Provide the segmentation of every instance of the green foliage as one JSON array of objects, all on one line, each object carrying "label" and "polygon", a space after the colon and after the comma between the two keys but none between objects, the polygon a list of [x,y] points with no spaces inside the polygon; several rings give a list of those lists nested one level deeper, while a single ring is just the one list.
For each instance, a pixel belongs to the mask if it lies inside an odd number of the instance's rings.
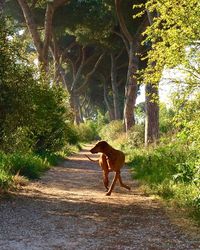
[{"label": "green foliage", "polygon": [[[70,128],[69,121],[70,116],[67,109],[66,96],[62,88],[54,87],[50,88],[47,84],[43,84],[36,82],[27,81],[25,87],[21,82],[16,89],[15,85],[6,90],[7,101],[13,106],[7,108],[2,126],[3,133],[2,140],[5,145],[10,145],[9,142],[13,140],[14,144],[9,151],[18,146],[24,141],[27,145],[32,147],[34,151],[39,151],[48,150],[54,152],[61,150],[66,141],[72,141],[72,129]],[[18,93],[17,98],[13,96],[14,93]],[[24,140],[26,136],[27,140]]]},{"label": "green foliage", "polygon": [[144,125],[142,124],[133,126],[128,132],[128,134],[127,135],[124,131],[124,127],[123,122],[118,120],[119,121],[113,121],[108,124],[106,124],[100,129],[99,134],[102,140],[105,140],[115,147],[120,149],[124,151],[126,151],[127,154],[131,151],[138,147],[142,146],[144,143]]},{"label": "green foliage", "polygon": [[137,105],[135,108],[135,115],[136,123],[139,124],[144,124],[145,120],[145,102],[142,102],[138,104]]},{"label": "green foliage", "polygon": [[199,175],[200,167],[199,169],[200,158],[199,151],[190,146],[183,143],[178,140],[180,139],[171,138],[171,140],[168,139],[163,141],[160,145],[155,148],[151,148],[135,150],[131,152],[131,156],[129,156],[129,163],[133,170],[134,178],[138,179],[149,185],[152,191],[151,192],[155,193],[163,197],[163,198],[171,200],[178,205],[186,208],[190,208],[190,211],[195,212],[196,214],[200,213],[199,192],[200,194],[200,180]]},{"label": "green foliage", "polygon": [[[160,132],[162,135],[166,133],[172,132],[172,131],[174,128],[173,119],[175,115],[175,111],[170,107],[167,107],[165,103],[161,103],[160,101],[159,106],[159,128]],[[139,124],[144,124],[145,122],[145,104],[144,102],[137,104],[135,111],[136,123]]]},{"label": "green foliage", "polygon": [[184,89],[175,94],[174,101],[174,105],[176,109],[176,117],[175,115],[174,121],[176,126],[179,131],[178,135],[180,139],[186,143],[191,145],[198,150],[200,150],[200,118],[199,120],[200,114],[200,94],[197,89],[196,93],[193,88],[192,95],[190,91],[189,92]]},{"label": "green foliage", "polygon": [[38,156],[30,153],[24,154],[19,153],[7,154],[0,152],[0,170],[4,171],[6,173],[10,176],[13,176],[17,174],[17,173],[21,175],[25,176],[31,179],[34,179],[40,177],[41,173],[49,168],[49,163],[45,158],[44,160]]},{"label": "green foliage", "polygon": [[39,178],[42,173],[49,168],[49,164],[47,161],[43,160],[39,157],[35,155],[31,154],[23,154],[15,153],[10,156],[10,171],[12,175],[19,173],[19,174],[29,178],[30,179],[34,179]]},{"label": "green foliage", "polygon": [[0,151],[0,192],[8,189],[12,183],[12,177],[9,171],[10,166],[9,161],[8,159],[4,153]]},{"label": "green foliage", "polygon": [[12,183],[12,176],[6,171],[2,169],[0,169],[0,194],[2,190],[3,191],[7,190],[11,185]]},{"label": "green foliage", "polygon": [[97,140],[99,138],[97,128],[97,123],[95,121],[89,120],[84,123],[82,123],[76,127],[78,135],[80,141],[85,142],[89,142]]},{"label": "green foliage", "polygon": [[[145,34],[146,40],[144,41],[144,45],[151,45],[153,50],[149,50],[147,58],[148,58],[148,66],[145,71],[145,82],[158,82],[160,78],[160,74],[164,67],[175,67],[180,64],[184,65],[191,64],[189,60],[188,54],[186,51],[186,47],[195,44],[200,38],[198,28],[200,20],[200,4],[198,0],[187,0],[183,2],[177,1],[179,0],[173,1],[169,0],[165,1],[161,0],[156,1],[152,0],[148,0],[143,8],[144,9],[149,11],[149,12],[153,17],[153,24],[146,29]],[[155,65],[152,69],[152,62]],[[144,13],[143,9],[141,13]]]},{"label": "green foliage", "polygon": [[137,152],[137,156],[136,154],[131,162],[132,165],[135,166],[136,174],[136,178],[143,178],[150,183],[155,183],[155,184],[163,182],[166,178],[172,178],[172,176],[176,174],[178,169],[178,164],[184,163],[187,158],[187,157],[186,153],[188,149],[183,147],[179,147],[181,146],[175,142],[173,142],[173,143],[161,146],[160,145],[157,149],[151,148],[147,150],[141,150],[141,153]]},{"label": "green foliage", "polygon": [[174,128],[173,119],[175,115],[175,113],[172,108],[167,108],[167,107],[164,103],[160,103],[159,106],[159,129],[161,134],[165,134],[170,132],[173,131]]},{"label": "green foliage", "polygon": [[109,120],[108,113],[101,113],[98,109],[97,112],[97,116],[96,120],[98,131],[100,131],[104,125],[109,123]]},{"label": "green foliage", "polygon": [[47,152],[42,151],[44,152],[40,152],[40,153],[36,155],[39,156],[44,162],[48,162],[50,166],[53,166],[58,165],[59,162],[63,160],[63,156],[61,154],[57,154],[46,151]]},{"label": "green foliage", "polygon": [[62,151],[67,154],[70,148],[69,143],[77,143],[78,137],[75,129],[71,124],[72,117],[69,105],[69,100],[68,95],[62,87],[58,86],[52,86],[47,75],[41,75],[36,67],[31,67],[25,57],[25,51],[22,42],[17,37],[12,24],[11,20],[5,17],[1,17],[0,24],[0,121],[0,190],[6,190],[14,184],[16,176],[20,177],[19,175],[27,177],[31,179],[39,178],[42,173],[52,165],[56,164],[63,158],[54,152]]},{"label": "green foliage", "polygon": [[[76,40],[80,43],[85,45],[92,44],[104,45],[108,46],[108,40],[112,33],[112,28],[114,24],[114,19],[111,11],[106,4],[104,4],[102,0],[98,1],[94,0],[87,1],[89,0],[75,1],[73,0],[67,5],[56,13],[55,18],[56,22],[56,26],[64,26],[67,33],[76,37]],[[62,19],[62,22],[60,22],[60,16],[62,15],[67,16],[67,19]]]},{"label": "green foliage", "polygon": [[3,136],[2,141],[1,149],[6,152],[10,152],[14,151],[26,153],[26,152],[30,152],[32,150],[35,143],[35,141],[32,133],[28,127],[17,127],[16,130],[12,131],[10,131],[10,127],[5,127]]},{"label": "green foliage", "polygon": [[126,145],[127,145],[131,148],[133,148],[141,146],[144,144],[144,125],[136,125],[132,127],[128,132]]},{"label": "green foliage", "polygon": [[[146,57],[148,64],[144,72],[143,78],[144,82],[156,83],[160,81],[161,76],[164,69],[175,68],[181,72],[181,77],[178,79],[172,78],[176,90],[173,99],[173,105],[172,109],[168,109],[160,104],[160,131],[162,135],[166,136],[157,147],[152,148],[129,151],[129,158],[132,166],[134,167],[135,177],[147,183],[154,192],[168,199],[172,200],[180,206],[185,207],[200,215],[200,205],[199,201],[200,187],[199,168],[200,132],[200,104],[199,85],[200,63],[199,41],[200,37],[199,29],[200,15],[200,3],[196,0],[176,1],[149,0],[144,4],[133,8],[141,9],[135,17],[143,15],[147,10],[153,21],[144,33],[145,37],[144,46],[149,49]],[[173,137],[168,136],[173,133]]]},{"label": "green foliage", "polygon": [[[47,76],[39,76],[37,69],[29,66],[27,61],[23,58],[21,46],[23,46],[15,38],[15,36],[12,31],[12,27],[8,26],[8,18],[3,18],[0,24],[0,80],[1,78],[0,85],[1,89],[0,96],[0,149],[11,153],[16,151],[21,152],[36,152],[45,151],[56,152],[62,149],[65,145],[65,143],[77,143],[77,137],[75,131],[71,125],[71,120],[72,116],[70,111],[67,92],[62,87],[56,86],[50,86]],[[13,39],[8,37],[12,35]]]},{"label": "green foliage", "polygon": [[117,139],[124,130],[123,122],[119,120],[117,121],[112,121],[108,124],[104,125],[100,131],[99,134],[101,138],[101,139],[105,140],[109,142],[112,142]]}]

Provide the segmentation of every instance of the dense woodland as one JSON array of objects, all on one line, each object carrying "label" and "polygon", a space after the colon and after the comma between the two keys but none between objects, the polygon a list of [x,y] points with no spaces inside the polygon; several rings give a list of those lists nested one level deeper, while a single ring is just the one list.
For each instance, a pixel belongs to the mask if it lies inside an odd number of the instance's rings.
[{"label": "dense woodland", "polygon": [[[0,0],[0,151],[0,191],[4,191],[17,186],[27,178],[38,178],[42,172],[79,147],[82,142],[88,142],[104,139],[127,154],[127,161],[134,173],[134,178],[138,178],[149,193],[158,194],[174,205],[182,207],[198,221],[200,217],[200,96],[199,88],[200,74],[200,2],[196,0],[164,0],[54,0],[50,1],[36,0]],[[168,105],[159,101],[159,83],[171,69],[175,76],[165,83],[173,86],[174,90]],[[145,102],[135,104],[143,86],[145,90]]]}]

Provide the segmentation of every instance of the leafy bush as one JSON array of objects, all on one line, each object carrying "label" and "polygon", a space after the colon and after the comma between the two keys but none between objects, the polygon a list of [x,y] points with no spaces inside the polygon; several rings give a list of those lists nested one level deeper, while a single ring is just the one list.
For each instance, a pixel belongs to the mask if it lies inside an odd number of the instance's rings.
[{"label": "leafy bush", "polygon": [[18,173],[31,179],[34,179],[39,178],[42,173],[50,167],[48,162],[35,155],[31,154],[22,155],[17,153],[15,153],[10,156],[10,162],[11,166],[10,171],[14,176],[17,172]]},{"label": "leafy bush", "polygon": [[44,152],[40,152],[40,153],[36,155],[40,158],[45,162],[48,162],[50,166],[54,166],[58,164],[59,162],[63,160],[63,156],[59,153],[59,154],[52,153],[48,151],[42,151]]},{"label": "leafy bush", "polygon": [[3,191],[7,190],[11,185],[13,180],[12,181],[12,176],[9,174],[10,173],[2,169],[0,169],[0,192]]},{"label": "leafy bush", "polygon": [[136,125],[132,127],[128,132],[127,140],[127,144],[128,146],[133,148],[134,147],[138,147],[143,145],[144,143],[144,125]]},{"label": "leafy bush", "polygon": [[1,146],[1,149],[6,152],[11,152],[15,151],[23,153],[29,152],[34,149],[35,144],[35,140],[33,134],[28,127],[17,127],[16,130],[11,133],[9,132],[10,128],[5,128],[4,130],[4,134],[2,140],[3,142]]},{"label": "leafy bush", "polygon": [[157,148],[152,148],[140,150],[137,151],[137,154],[132,157],[134,157],[131,163],[135,168],[136,174],[136,178],[142,178],[146,180],[150,183],[160,183],[166,179],[167,178],[172,178],[173,175],[177,173],[178,164],[182,163],[186,160],[187,156],[186,154],[187,150],[183,148],[179,148],[179,145],[174,144],[170,144],[168,145],[164,145]]},{"label": "leafy bush", "polygon": [[123,121],[113,121],[103,126],[99,133],[101,138],[102,139],[107,141],[113,146],[128,153],[129,152],[135,148],[143,145],[144,143],[144,125],[142,124],[133,126],[128,132],[128,134],[127,135],[124,131]]},{"label": "leafy bush", "polygon": [[121,134],[125,131],[124,130],[123,122],[119,120],[115,121],[112,121],[108,124],[104,125],[100,131],[99,134],[101,138],[102,139],[108,141],[108,142],[112,142],[117,139],[120,135]]},{"label": "leafy bush", "polygon": [[[36,152],[45,151],[56,152],[62,149],[66,142],[72,143],[76,143],[78,139],[75,130],[71,127],[72,117],[69,105],[69,98],[67,93],[61,86],[51,86],[48,77],[37,73],[37,69],[30,66],[29,62],[25,58],[23,54],[24,50],[23,45],[16,38],[12,28],[8,26],[7,18],[1,18],[0,23],[0,90],[0,149],[8,153],[19,152],[28,152],[32,151]],[[9,35],[13,37],[13,39],[8,39]]]},{"label": "leafy bush", "polygon": [[79,135],[76,128],[72,123],[68,123],[67,125],[66,136],[67,136],[64,148],[65,148],[65,147],[67,143],[73,145],[77,145],[80,140]]},{"label": "leafy bush", "polygon": [[92,121],[93,120],[89,120],[84,123],[80,123],[82,124],[76,126],[77,131],[78,135],[80,141],[85,142],[90,142],[98,139],[99,138],[97,130],[97,126],[96,122]]},{"label": "leafy bush", "polygon": [[152,188],[153,192],[161,196],[166,199],[170,199],[179,206],[188,207],[193,211],[200,214],[200,205],[199,201],[200,185],[200,177],[199,179],[200,167],[199,152],[188,145],[183,144],[177,139],[171,139],[171,143],[168,139],[155,148],[140,149],[136,149],[131,152],[131,158],[129,155],[129,163],[133,170],[134,178],[141,180],[148,184]]},{"label": "leafy bush", "polygon": [[[6,90],[7,99],[5,100],[14,105],[7,109],[2,120],[2,139],[3,150],[7,152],[13,152],[17,150],[23,152],[25,152],[31,149],[36,152],[46,150],[53,152],[57,152],[63,148],[66,142],[77,142],[76,136],[74,131],[70,126],[69,119],[70,121],[70,113],[66,102],[67,98],[66,94],[62,88],[56,87],[51,88],[46,84],[43,85],[39,82],[34,82],[27,81],[25,86],[21,83],[17,87],[13,86]],[[13,95],[14,92],[18,93],[17,99]]]},{"label": "leafy bush", "polygon": [[152,192],[157,194],[179,206],[186,208],[191,213],[196,216],[196,219],[200,221],[200,157],[199,153],[200,145],[199,141],[200,141],[199,133],[200,129],[199,110],[200,112],[199,92],[192,91],[192,86],[187,89],[184,89],[175,95],[174,100],[174,105],[173,110],[166,110],[166,108],[161,106],[160,129],[165,136],[160,139],[160,144],[155,147],[143,148],[138,149],[130,146],[131,141],[128,142],[125,149],[128,154],[129,161],[134,173],[134,177],[140,180],[149,186]]},{"label": "leafy bush", "polygon": [[12,175],[10,173],[10,162],[8,158],[4,153],[0,151],[0,192],[8,189],[9,187],[12,183]]},{"label": "leafy bush", "polygon": [[178,134],[179,138],[183,143],[188,144],[192,146],[198,150],[200,150],[200,118],[199,120],[200,114],[200,95],[199,90],[196,91],[191,88],[185,90],[185,89],[179,92],[179,95],[183,95],[183,98],[182,96],[178,98],[175,95],[174,101],[177,109],[175,119],[174,117],[174,122],[179,132]]},{"label": "leafy bush", "polygon": [[172,108],[167,108],[167,107],[164,103],[160,103],[159,106],[159,129],[161,134],[165,134],[170,132],[173,131],[174,125],[172,121],[175,115],[175,114]]}]

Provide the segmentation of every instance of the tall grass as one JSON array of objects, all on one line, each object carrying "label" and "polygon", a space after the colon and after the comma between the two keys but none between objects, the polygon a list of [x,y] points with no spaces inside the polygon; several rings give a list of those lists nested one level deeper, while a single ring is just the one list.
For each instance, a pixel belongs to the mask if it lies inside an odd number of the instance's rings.
[{"label": "tall grass", "polygon": [[200,157],[198,151],[188,146],[177,141],[172,141],[171,143],[165,144],[161,144],[153,149],[153,147],[146,149],[135,149],[129,156],[129,164],[133,173],[133,178],[137,179],[149,187],[150,192],[158,195],[169,201],[175,205],[184,208],[188,210],[190,214],[195,215],[200,224]]},{"label": "tall grass", "polygon": [[47,155],[44,154],[41,156],[31,153],[24,154],[20,153],[6,154],[5,153],[0,151],[0,192],[8,190],[9,188],[13,186],[16,179],[15,176],[19,177],[17,179],[21,178],[19,176],[26,177],[26,178],[31,179],[36,179],[40,177],[43,172],[49,169],[51,165],[56,165],[61,158],[61,157],[52,153],[46,154]]},{"label": "tall grass", "polygon": [[42,151],[38,153],[29,152],[29,153],[20,152],[10,153],[6,153],[0,150],[0,192],[7,191],[10,187],[11,189],[16,182],[27,183],[27,179],[37,179],[47,170],[52,166],[55,166],[65,159],[65,157],[74,152],[76,152],[80,149],[78,144],[73,146],[67,143],[66,144],[62,151],[57,153],[53,153],[48,151]]},{"label": "tall grass", "polygon": [[50,165],[48,161],[43,159],[36,155],[30,153],[28,154],[15,153],[13,154],[6,154],[2,152],[0,152],[0,191],[4,191],[8,189],[12,186],[13,182],[13,177],[16,175],[20,175],[26,177],[30,179],[34,179],[39,178],[42,173],[46,170],[49,169]]},{"label": "tall grass", "polygon": [[0,169],[0,194],[2,190],[3,191],[7,190],[11,185],[13,181],[12,178],[12,177],[10,173],[2,169]]},{"label": "tall grass", "polygon": [[30,179],[36,179],[40,177],[41,175],[45,170],[49,169],[50,165],[48,161],[45,158],[44,160],[38,156],[33,154],[29,154],[23,155],[16,153],[13,154],[9,156],[10,164],[10,170],[11,174],[15,175],[15,174],[19,173],[19,174],[29,178]]}]

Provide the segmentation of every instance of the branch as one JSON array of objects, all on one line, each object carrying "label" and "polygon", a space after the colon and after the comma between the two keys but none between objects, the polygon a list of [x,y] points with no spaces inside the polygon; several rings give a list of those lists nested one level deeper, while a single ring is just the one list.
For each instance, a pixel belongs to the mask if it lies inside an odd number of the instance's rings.
[{"label": "branch", "polygon": [[43,56],[46,62],[48,56],[48,52],[49,44],[51,39],[52,33],[52,21],[54,12],[54,8],[52,3],[48,2],[47,5],[45,16],[45,20],[44,29],[45,27],[44,34],[44,39],[43,52]]},{"label": "branch", "polygon": [[0,14],[1,16],[4,10],[5,0],[0,0]]},{"label": "branch", "polygon": [[93,69],[87,74],[83,83],[79,88],[74,91],[77,93],[78,93],[84,89],[84,88],[88,83],[89,79],[95,72],[98,66],[102,60],[105,54],[104,52],[103,54],[101,54],[95,64]]},{"label": "branch", "polygon": [[85,49],[83,46],[82,51],[82,58],[81,63],[77,72],[74,79],[73,80],[71,87],[71,91],[73,91],[75,86],[76,85],[79,78],[81,74],[85,61]]},{"label": "branch", "polygon": [[155,16],[155,12],[153,13],[151,12],[147,9],[146,8],[147,17],[150,25],[154,24],[153,23],[153,19]]},{"label": "branch", "polygon": [[81,59],[81,49],[79,45],[78,48],[78,55],[74,64],[75,64],[75,67]]},{"label": "branch", "polygon": [[115,58],[116,61],[119,59],[123,52],[124,50],[124,46]]},{"label": "branch", "polygon": [[67,3],[71,1],[69,0],[54,0],[53,5],[55,9],[61,6],[62,5],[66,4]]},{"label": "branch", "polygon": [[122,64],[115,69],[119,70],[123,68],[128,66],[128,63],[126,62]]},{"label": "branch", "polygon": [[146,15],[140,24],[136,32],[135,37],[136,39],[137,37],[137,36],[142,34],[146,29],[149,24],[149,21],[147,17],[146,18]]},{"label": "branch", "polygon": [[64,49],[60,56],[60,60],[62,63],[63,59],[67,59],[65,58],[69,59],[66,55],[66,57],[63,55],[69,50],[73,48],[76,44],[76,43],[74,40],[69,46]]},{"label": "branch", "polygon": [[124,79],[123,77],[118,81],[117,86],[118,87],[123,83]]},{"label": "branch", "polygon": [[38,0],[33,0],[32,5],[31,3],[31,8],[32,10],[35,6]]},{"label": "branch", "polygon": [[118,32],[114,31],[114,33],[120,37],[123,41],[127,52],[129,56],[129,45],[126,39],[123,34],[122,34]]},{"label": "branch", "polygon": [[20,6],[22,11],[27,25],[30,33],[32,37],[34,44],[39,55],[39,60],[42,61],[42,43],[39,34],[37,30],[37,27],[34,20],[33,15],[26,1],[27,0],[17,0]]},{"label": "branch", "polygon": [[132,36],[128,30],[126,24],[125,25],[125,20],[121,12],[121,7],[120,9],[121,5],[120,7],[121,3],[121,0],[115,0],[115,4],[116,12],[118,19],[121,30],[128,41],[131,42],[133,41],[133,37]]}]

